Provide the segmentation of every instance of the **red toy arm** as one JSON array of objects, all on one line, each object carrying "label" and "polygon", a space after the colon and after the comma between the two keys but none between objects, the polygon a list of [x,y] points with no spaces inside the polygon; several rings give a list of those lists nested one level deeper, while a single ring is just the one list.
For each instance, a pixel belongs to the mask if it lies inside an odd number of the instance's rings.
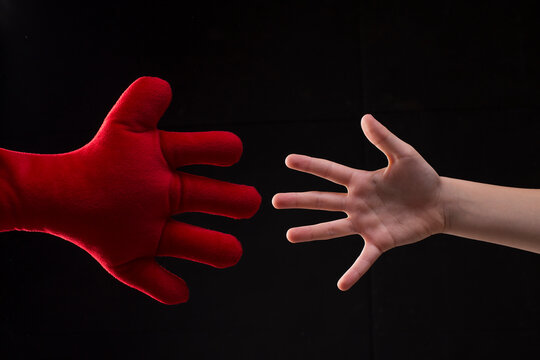
[{"label": "red toy arm", "polygon": [[173,304],[188,301],[188,289],[184,281],[161,267],[155,260],[155,256],[171,256],[200,262],[220,268],[234,265],[242,255],[241,246],[236,237],[175,221],[170,216],[182,212],[202,212],[237,218],[248,218],[255,214],[260,204],[261,197],[253,187],[228,183],[176,171],[177,167],[190,164],[231,165],[238,161],[242,152],[242,143],[236,135],[226,132],[175,133],[158,130],[156,125],[171,101],[171,90],[167,82],[157,78],[143,77],[134,82],[122,95],[110,112],[94,139],[82,148],[69,153],[49,155],[29,154],[0,149],[0,231],[18,230],[47,232],[68,240],[90,253],[108,272],[119,280],[164,303]]}]

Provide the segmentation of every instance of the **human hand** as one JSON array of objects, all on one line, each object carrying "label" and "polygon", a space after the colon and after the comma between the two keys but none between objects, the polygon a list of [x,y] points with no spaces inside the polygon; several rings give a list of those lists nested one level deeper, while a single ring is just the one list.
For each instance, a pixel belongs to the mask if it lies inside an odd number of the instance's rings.
[{"label": "human hand", "polygon": [[159,130],[155,127],[171,101],[171,90],[167,82],[157,78],[143,77],[134,82],[123,94],[108,115],[94,139],[82,148],[65,154],[43,155],[23,153],[0,149],[0,231],[18,230],[46,232],[63,238],[86,250],[115,278],[164,303],[173,304],[188,301],[188,289],[184,281],[161,267],[155,260],[155,256],[169,256],[192,260],[221,268],[234,265],[241,257],[242,248],[236,237],[175,221],[170,216],[182,212],[203,212],[237,218],[250,218],[259,208],[260,197],[255,188],[223,182],[176,171],[177,167],[193,164],[205,164],[228,166],[238,161],[242,152],[242,143],[236,135],[223,131],[192,133],[168,132]]},{"label": "human hand", "polygon": [[388,162],[387,167],[374,171],[367,171],[355,169],[326,160],[293,154],[286,157],[286,164],[289,168],[318,176],[346,187],[347,193],[316,192],[280,193],[275,195],[272,202],[276,209],[290,209],[295,208],[344,212],[348,217],[328,222],[288,229],[287,236],[289,241],[295,243],[336,238],[356,234],[361,235],[365,243],[364,247],[359,257],[338,282],[338,289],[348,290],[363,276],[383,252],[395,247],[416,242],[436,233],[443,231],[445,224],[445,216],[443,207],[440,202],[441,180],[439,176],[414,148],[398,138],[370,115],[362,117],[361,126],[367,139],[387,156]]}]

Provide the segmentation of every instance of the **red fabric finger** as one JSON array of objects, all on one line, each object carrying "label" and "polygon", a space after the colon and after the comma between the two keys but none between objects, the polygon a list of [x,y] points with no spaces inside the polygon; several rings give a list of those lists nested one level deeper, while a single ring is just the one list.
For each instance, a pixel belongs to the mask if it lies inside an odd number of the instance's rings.
[{"label": "red fabric finger", "polygon": [[169,220],[165,226],[157,252],[157,256],[167,256],[180,258],[198,262],[213,266],[219,268],[224,268],[235,265],[242,256],[242,247],[240,243],[234,236],[227,234],[202,228],[173,220]]},{"label": "red fabric finger", "polygon": [[124,283],[138,290],[163,303],[171,305],[186,302],[189,297],[189,290],[184,280],[166,270],[162,267],[152,258],[141,258],[107,270],[114,276]]},{"label": "red fabric finger", "polygon": [[240,159],[242,152],[242,143],[238,136],[230,132],[222,131],[196,132],[172,132],[160,131],[161,149],[170,166],[174,168],[187,165],[198,164],[204,164],[222,166],[229,166],[235,163]]},{"label": "red fabric finger", "polygon": [[171,100],[172,94],[171,89],[168,83],[161,79],[153,77],[141,77],[129,86],[124,92],[106,117],[104,125],[115,123],[123,124],[133,131],[140,132],[155,129],[159,120],[166,110]]},{"label": "red fabric finger", "polygon": [[250,186],[234,184],[186,173],[179,173],[180,189],[173,189],[173,191],[179,191],[182,195],[173,197],[180,200],[173,212],[200,212],[225,216],[233,218],[250,218],[256,213],[260,205],[261,199],[260,195],[254,187]]}]

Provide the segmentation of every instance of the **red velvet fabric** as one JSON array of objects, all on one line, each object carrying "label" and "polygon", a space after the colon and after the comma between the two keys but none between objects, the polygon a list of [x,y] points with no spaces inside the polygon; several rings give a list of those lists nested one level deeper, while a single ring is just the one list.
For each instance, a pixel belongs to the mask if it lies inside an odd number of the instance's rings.
[{"label": "red velvet fabric", "polygon": [[49,155],[23,153],[0,149],[0,231],[18,230],[46,232],[63,238],[86,250],[112,275],[124,283],[166,304],[173,304],[188,301],[188,288],[182,279],[162,268],[155,260],[155,256],[171,256],[200,262],[221,268],[233,265],[241,258],[242,248],[236,237],[174,221],[170,216],[177,213],[197,211],[237,218],[249,218],[255,214],[262,200],[254,187],[228,183],[176,171],[178,167],[191,164],[204,164],[228,166],[238,161],[242,152],[242,143],[235,134],[220,131],[195,133],[167,132],[159,130],[155,127],[171,101],[171,90],[168,83],[158,78],[144,77],[137,80],[125,91],[109,113],[94,139],[82,148],[69,153]]}]

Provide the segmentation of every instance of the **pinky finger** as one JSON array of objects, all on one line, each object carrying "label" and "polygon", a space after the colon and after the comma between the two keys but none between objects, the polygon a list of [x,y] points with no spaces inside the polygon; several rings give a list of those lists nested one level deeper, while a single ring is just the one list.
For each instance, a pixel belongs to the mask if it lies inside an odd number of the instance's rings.
[{"label": "pinky finger", "polygon": [[170,305],[182,303],[187,301],[189,296],[189,290],[184,280],[164,269],[154,259],[146,258],[140,258],[118,266],[106,269],[116,278],[127,285],[136,289],[161,302]]},{"label": "pinky finger", "polygon": [[343,291],[349,290],[369,269],[375,262],[380,256],[382,252],[378,247],[372,244],[366,243],[360,255],[354,263],[345,273],[340,279],[337,284],[338,288]]}]

